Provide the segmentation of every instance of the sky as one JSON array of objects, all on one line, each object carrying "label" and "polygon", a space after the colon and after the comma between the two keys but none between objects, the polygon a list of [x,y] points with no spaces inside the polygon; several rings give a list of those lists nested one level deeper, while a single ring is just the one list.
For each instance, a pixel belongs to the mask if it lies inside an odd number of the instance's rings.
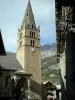
[{"label": "sky", "polygon": [[[20,28],[22,23],[25,12],[28,2],[28,0],[0,0],[0,28],[1,30],[4,43],[4,44],[6,51],[11,52],[16,52],[17,42],[17,38],[18,28]],[[55,21],[55,4],[54,0],[30,0],[34,16],[36,24],[36,26],[40,25],[40,44],[44,44],[56,42],[56,36]]]}]

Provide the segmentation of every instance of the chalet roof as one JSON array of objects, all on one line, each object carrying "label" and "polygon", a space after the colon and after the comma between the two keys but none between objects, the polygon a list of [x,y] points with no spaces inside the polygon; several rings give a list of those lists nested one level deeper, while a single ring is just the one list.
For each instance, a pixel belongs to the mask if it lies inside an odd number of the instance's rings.
[{"label": "chalet roof", "polygon": [[55,88],[56,90],[56,88],[52,82],[51,81],[47,81],[42,83],[47,87],[50,86],[50,88]]},{"label": "chalet roof", "polygon": [[48,81],[43,82],[44,85],[48,84],[49,82],[51,86],[52,85],[54,84],[52,82],[48,80]]},{"label": "chalet roof", "polygon": [[16,58],[16,53],[6,53],[6,55],[4,56],[1,55],[0,58],[0,65],[2,69],[11,70],[17,70],[21,69],[19,70],[24,69],[22,67]]}]

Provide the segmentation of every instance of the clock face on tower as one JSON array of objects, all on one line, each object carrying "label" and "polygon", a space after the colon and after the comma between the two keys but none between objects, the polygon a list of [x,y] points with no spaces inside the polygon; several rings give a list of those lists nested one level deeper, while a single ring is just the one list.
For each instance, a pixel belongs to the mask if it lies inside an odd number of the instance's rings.
[{"label": "clock face on tower", "polygon": [[33,52],[37,51],[36,50],[36,49],[32,47],[31,50]]}]

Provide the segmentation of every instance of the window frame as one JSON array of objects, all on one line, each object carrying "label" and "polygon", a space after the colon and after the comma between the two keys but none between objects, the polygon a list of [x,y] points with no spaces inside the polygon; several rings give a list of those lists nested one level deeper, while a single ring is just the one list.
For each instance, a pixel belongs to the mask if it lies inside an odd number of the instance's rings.
[{"label": "window frame", "polygon": [[30,30],[30,37],[32,37],[32,32]]},{"label": "window frame", "polygon": [[33,39],[33,48],[35,45],[35,41]]},{"label": "window frame", "polygon": [[32,39],[34,34],[32,31]]},{"label": "window frame", "polygon": [[33,40],[30,40],[30,44],[32,47],[33,41]]},{"label": "window frame", "polygon": [[34,33],[34,39],[35,37],[35,31]]},{"label": "window frame", "polygon": [[32,30],[34,27],[32,23],[32,25]]}]

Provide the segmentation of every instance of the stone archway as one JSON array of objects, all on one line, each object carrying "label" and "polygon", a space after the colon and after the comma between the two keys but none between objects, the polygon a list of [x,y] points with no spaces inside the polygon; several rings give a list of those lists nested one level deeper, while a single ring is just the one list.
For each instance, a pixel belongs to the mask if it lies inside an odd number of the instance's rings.
[{"label": "stone archway", "polygon": [[27,79],[25,77],[21,77],[18,81],[16,87],[16,88],[20,89],[24,86],[25,89],[29,88],[28,87]]},{"label": "stone archway", "polygon": [[28,86],[27,79],[25,77],[21,77],[17,82],[17,84],[16,84],[14,93],[16,94],[16,98],[17,100],[21,97],[27,98],[25,94],[25,90],[29,89],[28,88]]}]

